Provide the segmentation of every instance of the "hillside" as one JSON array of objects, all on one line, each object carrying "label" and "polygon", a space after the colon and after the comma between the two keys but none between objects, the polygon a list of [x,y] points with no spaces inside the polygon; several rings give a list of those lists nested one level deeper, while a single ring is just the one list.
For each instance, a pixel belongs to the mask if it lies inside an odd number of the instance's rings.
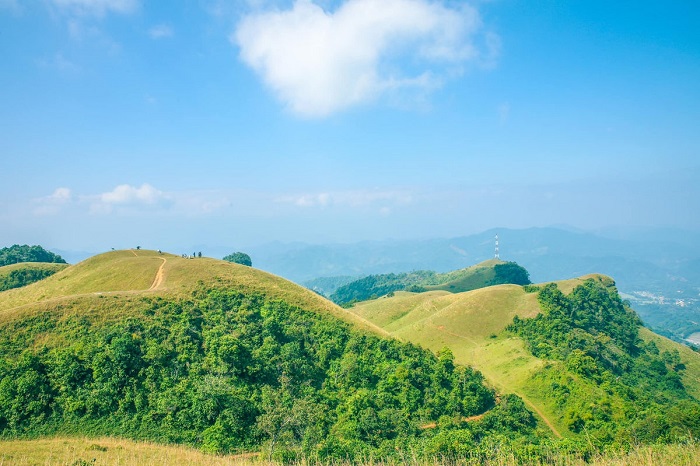
[{"label": "hillside", "polygon": [[0,267],[0,292],[15,288],[19,288],[46,278],[62,270],[69,265],[62,263],[23,262]]},{"label": "hillside", "polygon": [[[249,293],[264,292],[274,299],[284,299],[295,305],[321,313],[326,313],[375,333],[384,334],[382,330],[311,292],[281,278],[256,269],[209,258],[187,259],[175,255],[146,250],[111,251],[95,256],[68,268],[40,282],[19,289],[9,290],[0,294],[0,321],[49,308],[59,302],[71,302],[72,306],[82,309],[103,301],[107,297],[119,297],[118,301],[135,301],[138,296],[151,295],[180,297],[187,296],[201,284],[213,284],[230,287],[240,292]],[[121,312],[120,308],[100,304],[104,318],[112,312]]]},{"label": "hillside", "polygon": [[268,244],[251,250],[260,268],[300,283],[318,277],[375,275],[423,270],[442,272],[463,268],[465,264],[475,264],[493,257],[494,235],[498,233],[502,255],[525,267],[530,272],[532,281],[541,282],[571,278],[592,273],[601,273],[614,277],[620,292],[625,294],[645,323],[657,332],[681,342],[690,335],[700,331],[700,303],[695,285],[700,277],[700,238],[698,233],[675,229],[632,229],[628,231],[605,231],[594,234],[568,229],[547,228],[513,229],[500,228],[462,237],[405,241],[394,240],[322,245],[288,244]]},{"label": "hillside", "polygon": [[113,436],[190,445],[212,453],[263,451],[266,457],[290,460],[301,456],[320,460],[399,457],[411,453],[427,458],[490,453],[495,444],[521,454],[519,441],[532,435],[545,445],[548,439],[520,399],[510,395],[498,396],[473,369],[455,365],[449,352],[434,353],[387,337],[387,333],[358,316],[293,283],[252,268],[213,259],[189,259],[153,251],[129,250],[98,255],[27,287],[0,293],[0,437],[7,439],[59,435]]},{"label": "hillside", "polygon": [[[404,340],[416,343],[436,351],[447,346],[452,350],[456,362],[473,366],[482,372],[487,380],[503,392],[517,394],[548,423],[555,433],[567,436],[576,435],[572,430],[575,425],[566,413],[567,402],[552,396],[552,384],[560,383],[553,380],[553,373],[571,385],[571,394],[579,390],[578,396],[603,396],[598,393],[600,381],[591,381],[573,372],[553,354],[535,356],[527,339],[507,329],[516,317],[525,323],[542,314],[540,291],[545,285],[524,287],[512,285],[500,285],[457,294],[438,291],[423,293],[398,292],[393,296],[356,304],[351,310]],[[684,367],[674,372],[673,366],[680,368],[678,364],[660,363],[659,370],[671,377],[675,373],[679,374],[688,394],[697,397],[697,386],[700,379],[700,356],[689,349],[657,336],[645,329],[640,329],[639,334],[642,339],[634,351],[645,355],[646,342],[654,340],[660,351],[655,354],[670,355],[678,353]],[[611,306],[618,305],[613,280],[603,276],[587,276],[555,283],[560,290],[570,295],[588,284],[612,297]],[[613,395],[608,403],[618,404],[617,415],[629,407],[624,396]],[[566,330],[563,334],[580,335],[586,338],[586,332]],[[685,398],[684,392],[665,396]],[[599,344],[611,340],[606,336]],[[651,361],[656,356],[646,354]],[[621,351],[615,346],[612,351]]]},{"label": "hillside", "polygon": [[339,287],[329,298],[340,305],[345,305],[374,298],[398,291],[412,291],[417,292],[442,290],[457,293],[500,284],[515,284],[522,285],[530,283],[528,272],[513,262],[504,262],[496,259],[492,259],[470,267],[446,273],[438,273],[431,271],[415,271],[406,273],[374,275],[362,278]]}]

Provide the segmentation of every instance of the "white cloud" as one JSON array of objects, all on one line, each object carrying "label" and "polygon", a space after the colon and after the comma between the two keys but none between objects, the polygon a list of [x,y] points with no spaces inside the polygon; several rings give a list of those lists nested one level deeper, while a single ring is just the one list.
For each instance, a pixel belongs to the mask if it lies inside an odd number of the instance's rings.
[{"label": "white cloud", "polygon": [[127,184],[119,185],[113,190],[99,195],[100,201],[106,204],[119,205],[141,204],[152,205],[156,204],[167,197],[162,191],[158,190],[149,184],[145,183],[139,188]]},{"label": "white cloud", "polygon": [[54,5],[60,8],[76,14],[87,15],[102,16],[109,12],[125,14],[131,13],[137,9],[139,5],[139,0],[50,0]]},{"label": "white cloud", "polygon": [[35,207],[33,211],[37,215],[53,215],[57,214],[61,211],[62,207],[70,203],[73,199],[72,191],[68,188],[63,187],[59,187],[50,195],[34,200]]},{"label": "white cloud", "polygon": [[168,25],[164,24],[160,24],[151,28],[148,32],[152,39],[157,39],[168,38],[174,36],[174,32],[172,28]]},{"label": "white cloud", "polygon": [[[287,10],[273,9],[254,12],[244,17],[231,36],[231,41],[240,47],[240,58],[261,76],[267,86],[294,112],[303,116],[322,117],[355,105],[371,101],[388,92],[413,88],[421,91],[439,86],[443,76],[452,75],[467,62],[476,62],[484,58],[475,42],[482,29],[479,13],[471,6],[448,7],[442,1],[422,0],[347,0],[334,11],[327,11],[311,0],[296,0],[292,8]],[[486,42],[496,41],[487,37]]]}]

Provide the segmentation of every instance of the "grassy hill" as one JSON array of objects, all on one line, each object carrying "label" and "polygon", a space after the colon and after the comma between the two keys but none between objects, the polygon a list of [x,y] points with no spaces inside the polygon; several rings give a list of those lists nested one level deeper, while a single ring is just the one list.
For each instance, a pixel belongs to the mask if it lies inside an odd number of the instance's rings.
[{"label": "grassy hill", "polygon": [[[617,421],[630,423],[642,409],[650,408],[651,424],[633,424],[647,442],[672,441],[700,431],[687,417],[700,417],[700,408],[678,383],[682,376],[689,394],[699,393],[700,361],[692,351],[677,350],[673,343],[642,330],[638,350],[650,381],[668,383],[666,388],[649,385],[651,400],[640,396],[640,405],[618,395],[621,386],[582,351],[558,355],[557,339],[548,334],[543,344],[532,330],[555,321],[556,308],[576,304],[592,309],[585,319],[615,311],[610,320],[624,330],[637,323],[617,301],[612,279],[597,275],[555,283],[566,295],[557,296],[549,286],[496,285],[458,294],[439,289],[422,293],[399,292],[346,310],[297,285],[257,269],[208,258],[187,259],[154,251],[130,250],[100,254],[28,286],[0,293],[0,437],[9,439],[65,435],[111,436],[189,445],[211,453],[264,452],[263,456],[291,461],[303,458],[330,460],[388,459],[398,463],[405,459],[468,458],[484,465],[497,452],[505,452],[516,461],[535,463],[568,451],[576,458],[630,442],[628,434],[613,430]],[[637,361],[623,353],[606,326],[596,336],[572,327],[558,336],[578,335],[581,348],[597,344],[617,364],[636,367]],[[583,402],[582,419],[572,419],[570,403],[551,396],[555,385]],[[598,424],[591,437],[579,436],[580,426],[602,419],[612,435],[604,437]],[[668,423],[657,411],[670,405]],[[483,384],[484,376],[500,393]],[[540,424],[526,406],[541,416]],[[558,444],[556,436],[572,437]],[[513,330],[513,321],[525,323]]]},{"label": "grassy hill", "polygon": [[314,293],[281,278],[257,269],[210,258],[187,259],[175,255],[148,250],[124,250],[104,253],[69,267],[48,278],[20,289],[10,290],[0,293],[0,322],[49,309],[60,303],[76,312],[86,312],[99,313],[103,319],[116,313],[115,317],[122,318],[129,308],[129,303],[137,302],[140,296],[159,296],[180,297],[187,296],[202,283],[228,287],[244,293],[265,293],[275,299],[284,299],[295,305],[320,313],[329,314],[363,329],[382,335],[387,335],[382,329],[331,303]]},{"label": "grassy hill", "polygon": [[26,262],[22,263],[13,264],[0,267],[0,292],[15,288],[19,288],[43,279],[56,273],[69,266],[64,263],[52,263]]},{"label": "grassy hill", "polygon": [[[207,258],[188,259],[155,251],[131,250],[103,253],[26,287],[0,293],[0,437],[7,439],[59,435],[114,436],[190,445],[212,453],[263,451],[267,457],[294,459],[301,454],[322,459],[385,458],[416,451],[426,457],[459,454],[454,446],[487,454],[495,442],[504,447],[539,430],[534,419],[517,397],[498,398],[473,369],[455,366],[449,354],[438,356],[424,349],[390,338],[386,331],[314,293],[281,278],[249,267]],[[459,445],[448,440],[452,437],[461,439]],[[442,418],[456,421],[438,424]],[[433,422],[434,429],[420,427]]]},{"label": "grassy hill", "polygon": [[491,259],[470,267],[446,273],[436,273],[432,271],[417,271],[395,274],[371,275],[340,286],[329,298],[340,305],[346,305],[371,299],[398,291],[409,291],[418,292],[442,290],[457,293],[500,284],[515,284],[522,285],[530,283],[528,272],[523,268],[512,262],[506,262],[495,259]]},{"label": "grassy hill", "polygon": [[[536,286],[500,285],[454,294],[442,290],[423,293],[397,292],[393,297],[385,297],[357,304],[351,310],[360,316],[376,324],[402,340],[413,342],[435,351],[448,346],[453,353],[457,362],[475,367],[484,374],[487,380],[502,392],[518,394],[545,421],[556,435],[572,436],[569,423],[555,400],[551,398],[546,384],[534,382],[541,372],[554,370],[569,374],[562,362],[534,356],[523,339],[506,330],[516,315],[521,319],[533,318],[542,312],[536,291],[545,285]],[[698,399],[700,378],[700,355],[687,348],[654,334],[646,329],[640,329],[640,336],[643,342],[654,341],[661,351],[677,350],[686,369],[682,373],[682,381],[690,394]],[[575,279],[554,282],[563,293],[569,294],[577,287],[591,280],[603,288],[614,290],[614,281],[607,276],[589,275]],[[573,373],[572,384],[577,381],[590,392],[598,389]]]}]

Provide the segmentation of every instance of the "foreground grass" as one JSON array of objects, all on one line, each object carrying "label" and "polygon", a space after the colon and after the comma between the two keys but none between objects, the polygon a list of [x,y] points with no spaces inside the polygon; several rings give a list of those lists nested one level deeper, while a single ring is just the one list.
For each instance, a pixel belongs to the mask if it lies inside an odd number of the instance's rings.
[{"label": "foreground grass", "polygon": [[[261,460],[255,454],[224,456],[209,455],[189,448],[110,438],[89,439],[85,438],[48,438],[50,439],[0,441],[0,466],[27,466],[34,465],[55,466],[118,465],[125,466],[148,465],[190,465],[194,464],[206,466],[276,466],[282,463]],[[527,465],[594,466],[654,466],[658,465],[691,466],[697,465],[700,457],[700,444],[693,442],[683,445],[647,446],[637,448],[628,453],[610,454],[593,458],[587,462],[579,458],[563,455],[550,457],[545,461],[527,461]],[[369,466],[389,466],[408,465],[412,466],[459,465],[514,466],[520,464],[507,452],[489,460],[465,459],[454,461],[432,461],[409,458],[384,462],[369,461],[358,464]],[[309,466],[314,463],[302,461],[294,463],[299,466]],[[337,462],[329,464],[344,466],[351,463]]]}]

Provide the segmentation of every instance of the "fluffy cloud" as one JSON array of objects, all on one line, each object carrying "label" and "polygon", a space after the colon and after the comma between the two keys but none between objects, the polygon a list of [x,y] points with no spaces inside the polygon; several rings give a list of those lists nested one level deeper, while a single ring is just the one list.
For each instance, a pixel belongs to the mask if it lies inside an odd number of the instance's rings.
[{"label": "fluffy cloud", "polygon": [[[291,9],[258,11],[243,17],[230,40],[240,47],[240,58],[259,74],[280,100],[298,115],[321,117],[355,105],[371,101],[388,92],[405,89],[429,90],[440,85],[442,79],[460,69],[465,63],[484,59],[476,43],[482,29],[479,13],[470,6],[448,7],[442,1],[420,0],[347,0],[334,11],[327,11],[311,0],[296,0]],[[489,43],[495,41],[495,36],[489,34],[485,41]]]},{"label": "fluffy cloud", "polygon": [[123,14],[133,12],[139,7],[139,0],[51,0],[52,3],[58,7],[78,14],[101,16],[109,12],[121,13]]},{"label": "fluffy cloud", "polygon": [[149,184],[145,183],[139,188],[127,184],[119,185],[113,190],[99,195],[99,200],[105,204],[114,205],[130,205],[139,204],[154,205],[167,198],[166,195]]}]

